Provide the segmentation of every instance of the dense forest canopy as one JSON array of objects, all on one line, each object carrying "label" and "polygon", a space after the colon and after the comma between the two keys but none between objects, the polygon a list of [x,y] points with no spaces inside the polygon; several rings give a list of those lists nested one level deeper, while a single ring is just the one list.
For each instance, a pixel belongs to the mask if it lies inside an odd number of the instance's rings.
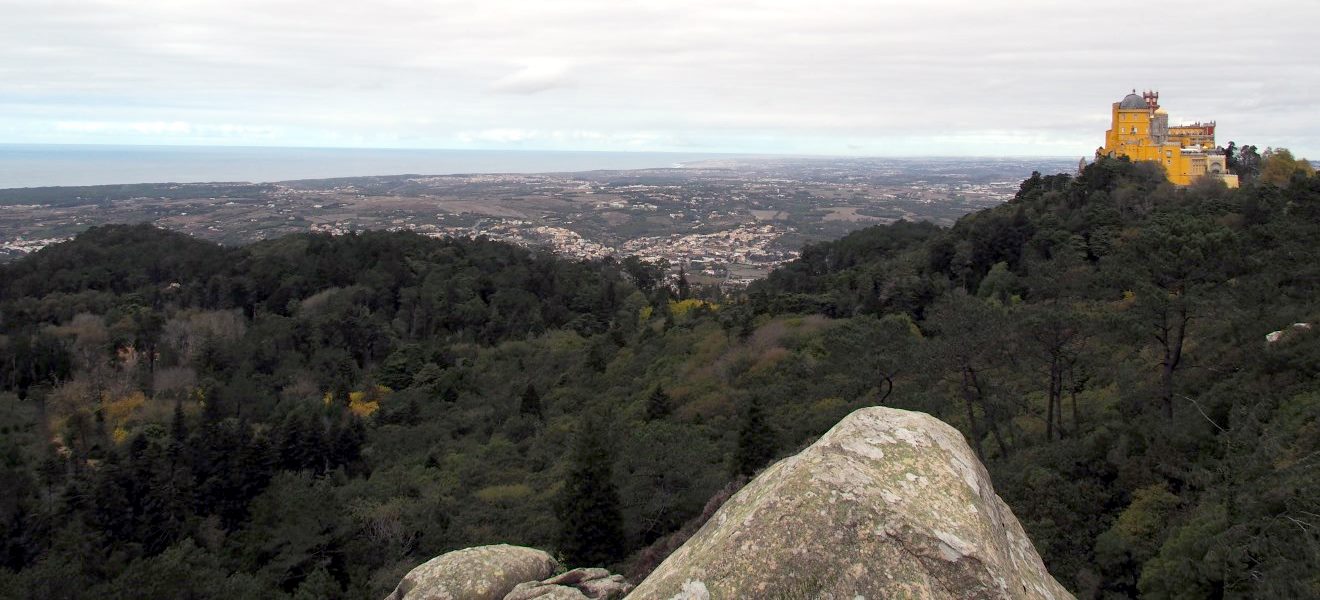
[{"label": "dense forest canopy", "polygon": [[506,541],[552,549],[573,565],[606,564],[641,575],[744,477],[808,443],[853,409],[877,403],[928,412],[962,429],[1057,578],[1081,597],[1320,596],[1320,260],[1320,177],[1272,151],[1238,191],[1209,183],[1174,189],[1154,166],[1102,159],[1077,175],[1032,175],[1010,203],[965,217],[950,229],[899,221],[805,248],[801,258],[735,296],[694,291],[638,260],[575,262],[486,240],[434,239],[408,233],[301,235],[230,249],[146,226],[104,226],[0,268],[0,488],[0,596],[76,598],[382,597],[410,567],[446,550]]}]

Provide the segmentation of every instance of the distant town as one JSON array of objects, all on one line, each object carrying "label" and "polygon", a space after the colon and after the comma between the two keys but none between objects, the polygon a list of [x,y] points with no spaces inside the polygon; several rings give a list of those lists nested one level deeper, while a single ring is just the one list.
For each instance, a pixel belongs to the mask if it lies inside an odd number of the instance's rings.
[{"label": "distant town", "polygon": [[675,271],[681,268],[706,283],[741,286],[797,255],[803,244],[835,238],[862,227],[905,219],[950,225],[964,214],[1011,199],[1021,180],[1033,171],[1064,172],[1076,169],[1076,159],[843,159],[786,158],[705,161],[668,169],[543,174],[390,176],[268,183],[147,184],[69,188],[31,188],[0,190],[0,261],[16,258],[100,224],[145,222],[227,244],[243,244],[297,232],[320,232],[336,235],[371,229],[412,230],[430,236],[483,236],[585,259],[634,255],[649,261],[664,261]]}]

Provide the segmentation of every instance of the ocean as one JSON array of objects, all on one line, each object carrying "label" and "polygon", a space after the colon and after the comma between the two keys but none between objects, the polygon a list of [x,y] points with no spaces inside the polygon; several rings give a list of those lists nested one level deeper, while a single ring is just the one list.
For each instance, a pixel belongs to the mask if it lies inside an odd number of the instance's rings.
[{"label": "ocean", "polygon": [[178,182],[263,182],[342,177],[409,174],[522,173],[559,172],[677,167],[686,162],[733,156],[725,154],[646,152],[366,149],[171,146],[66,145],[0,144],[0,188]]}]

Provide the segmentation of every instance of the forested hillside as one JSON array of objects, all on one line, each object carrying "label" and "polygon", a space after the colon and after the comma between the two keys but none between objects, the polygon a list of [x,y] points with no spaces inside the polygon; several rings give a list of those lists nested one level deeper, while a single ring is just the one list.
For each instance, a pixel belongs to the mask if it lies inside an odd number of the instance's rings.
[{"label": "forested hillside", "polygon": [[1227,190],[1217,184],[1175,189],[1147,166],[1106,159],[1079,175],[1032,176],[1010,203],[963,218],[953,229],[900,222],[804,249],[803,256],[734,298],[695,293],[638,260],[573,262],[485,240],[438,240],[412,234],[300,235],[227,249],[146,226],[104,226],[0,269],[0,490],[0,596],[78,598],[383,597],[411,566],[449,549],[505,541],[555,550],[572,565],[609,564],[636,575],[648,569],[730,484],[812,441],[854,408],[877,404],[926,411],[962,429],[1057,578],[1081,597],[1320,596],[1320,261],[1320,179],[1303,172]]}]

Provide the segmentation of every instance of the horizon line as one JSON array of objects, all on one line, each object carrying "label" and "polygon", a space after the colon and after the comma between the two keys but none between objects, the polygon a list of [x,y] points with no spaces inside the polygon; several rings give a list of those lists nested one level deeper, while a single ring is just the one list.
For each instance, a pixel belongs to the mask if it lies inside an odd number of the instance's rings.
[{"label": "horizon line", "polygon": [[831,158],[846,159],[869,158],[898,158],[1007,159],[1038,158],[1057,159],[1070,159],[1087,155],[1033,154],[845,154],[754,152],[718,150],[593,150],[526,148],[471,148],[437,147],[360,146],[272,145],[232,144],[174,144],[162,143],[148,144],[126,143],[70,142],[14,142],[0,141],[0,147],[64,147],[68,146],[110,148],[184,148],[239,149],[314,150],[373,151],[500,152],[531,152],[577,154],[663,154],[712,155],[732,157],[801,158]]}]

